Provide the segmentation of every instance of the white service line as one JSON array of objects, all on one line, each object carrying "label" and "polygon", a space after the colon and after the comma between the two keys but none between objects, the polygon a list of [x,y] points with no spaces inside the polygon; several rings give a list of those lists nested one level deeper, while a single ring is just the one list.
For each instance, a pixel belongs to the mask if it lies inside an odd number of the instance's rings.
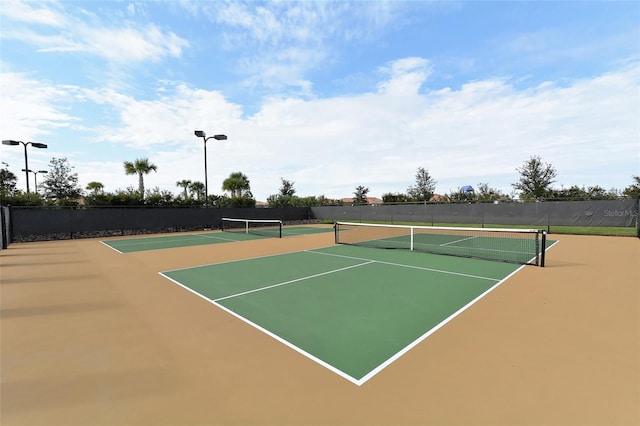
[{"label": "white service line", "polygon": [[318,254],[323,255],[339,257],[352,259],[357,260],[369,260],[376,263],[384,264],[392,266],[400,267],[409,268],[439,273],[460,276],[477,279],[493,281],[496,282],[501,280],[492,278],[461,273],[418,266],[409,265],[382,261],[350,256],[341,255],[329,253],[320,252],[312,250],[307,250],[306,252]]},{"label": "white service line", "polygon": [[227,296],[213,300],[214,302],[218,302],[224,300],[248,294],[265,290],[289,284],[322,276],[343,271],[357,267],[363,266],[368,264],[375,263],[373,261],[366,262],[346,267],[324,272],[300,278],[259,288]]}]

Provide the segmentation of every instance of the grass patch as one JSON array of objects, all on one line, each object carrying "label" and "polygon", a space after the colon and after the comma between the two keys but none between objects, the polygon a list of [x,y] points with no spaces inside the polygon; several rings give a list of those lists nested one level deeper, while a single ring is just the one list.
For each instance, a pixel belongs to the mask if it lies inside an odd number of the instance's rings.
[{"label": "grass patch", "polygon": [[567,226],[551,226],[550,233],[561,234],[588,235],[616,236],[637,237],[638,235],[638,230],[633,227],[589,227]]}]

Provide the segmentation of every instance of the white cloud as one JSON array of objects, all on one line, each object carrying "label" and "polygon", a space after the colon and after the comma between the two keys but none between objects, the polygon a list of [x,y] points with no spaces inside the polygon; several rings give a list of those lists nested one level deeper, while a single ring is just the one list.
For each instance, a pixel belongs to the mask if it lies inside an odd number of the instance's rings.
[{"label": "white cloud", "polygon": [[136,149],[149,150],[156,146],[179,145],[183,144],[186,135],[193,134],[194,129],[215,126],[227,126],[239,120],[241,113],[240,107],[226,101],[220,93],[191,88],[183,84],[172,85],[168,84],[158,90],[159,96],[154,100],[138,100],[130,96],[118,93],[111,89],[85,90],[85,95],[94,102],[102,104],[113,111],[118,115],[119,126],[104,125],[96,127],[94,140],[123,144]]},{"label": "white cloud", "polygon": [[[392,71],[383,83],[395,90],[311,100],[291,97],[273,97],[265,100],[256,114],[243,118],[241,106],[231,102],[220,92],[195,88],[183,83],[165,83],[155,98],[143,100],[107,89],[69,91],[112,112],[115,124],[96,127],[90,137],[97,151],[104,144],[119,155],[118,161],[97,162],[98,152],[77,152],[78,144],[72,146],[82,184],[99,179],[110,191],[136,184],[122,172],[122,161],[145,156],[158,165],[158,173],[149,176],[147,186],[178,192],[175,182],[182,179],[203,180],[203,142],[192,134],[195,129],[228,135],[229,141],[209,141],[209,188],[219,194],[222,180],[236,170],[249,176],[254,194],[260,201],[277,192],[282,178],[292,180],[299,195],[325,195],[333,198],[350,197],[357,185],[369,186],[372,197],[388,192],[403,192],[413,183],[416,169],[424,166],[438,183],[437,191],[444,194],[463,185],[483,182],[508,193],[518,177],[515,169],[532,155],[538,155],[558,169],[558,185],[594,185],[624,189],[638,169],[639,152],[638,91],[640,84],[640,67],[638,63],[596,77],[559,85],[551,81],[524,90],[510,84],[507,78],[469,82],[457,90],[451,88],[415,93],[428,74],[428,62],[411,59],[388,65]],[[20,74],[11,74],[10,79],[14,97],[29,100],[13,112],[1,111],[15,129],[27,120],[42,123],[37,132],[45,131],[47,122],[68,125],[79,118],[62,113],[53,97],[66,89],[32,81]],[[406,74],[420,76],[407,80]]]},{"label": "white cloud", "polygon": [[49,2],[46,7],[36,7],[31,3],[13,0],[3,0],[0,10],[0,15],[6,19],[33,24],[55,27],[60,27],[64,26],[66,19],[63,13],[55,10],[58,6],[57,2]]},{"label": "white cloud", "polygon": [[381,68],[382,72],[389,75],[389,79],[378,84],[378,92],[399,96],[414,95],[418,93],[421,87],[431,72],[429,61],[423,58],[412,57],[395,61],[385,67]]},{"label": "white cloud", "polygon": [[36,140],[40,137],[50,134],[54,129],[62,127],[69,127],[77,118],[64,112],[63,104],[68,104],[72,100],[74,88],[67,86],[52,86],[48,82],[35,80],[27,75],[19,73],[2,73],[0,80],[0,91],[2,95],[1,110],[2,132],[12,138],[19,137],[28,140]]},{"label": "white cloud", "polygon": [[141,28],[134,27],[122,28],[94,28],[84,27],[79,29],[78,36],[80,40],[78,49],[91,54],[103,57],[111,62],[120,63],[126,63],[142,61],[156,61],[167,56],[178,57],[182,54],[182,49],[189,46],[188,42],[171,32],[167,33],[162,32],[157,26],[151,24]]},{"label": "white cloud", "polygon": [[136,14],[136,8],[135,4],[131,3],[129,3],[126,8],[127,14],[132,15],[132,16]]},{"label": "white cloud", "polygon": [[87,13],[82,13],[78,16],[62,11],[62,6],[57,3],[48,3],[37,8],[26,2],[10,1],[0,9],[4,18],[1,38],[19,40],[35,45],[39,52],[79,52],[102,58],[114,64],[128,64],[146,61],[157,61],[166,57],[179,57],[184,49],[189,47],[189,42],[172,32],[164,31],[153,24],[144,25],[127,21],[113,25],[107,24],[101,17]]},{"label": "white cloud", "polygon": [[[321,69],[336,60],[335,56],[337,51],[359,43],[368,42],[387,28],[397,10],[405,8],[406,4],[398,2],[193,2],[183,1],[179,4],[189,13],[195,16],[203,15],[212,21],[221,34],[224,49],[235,56],[236,70],[246,76],[244,84],[249,87],[261,87],[297,96],[313,97],[312,85],[307,76],[308,72]],[[394,30],[399,25],[396,20]]]}]

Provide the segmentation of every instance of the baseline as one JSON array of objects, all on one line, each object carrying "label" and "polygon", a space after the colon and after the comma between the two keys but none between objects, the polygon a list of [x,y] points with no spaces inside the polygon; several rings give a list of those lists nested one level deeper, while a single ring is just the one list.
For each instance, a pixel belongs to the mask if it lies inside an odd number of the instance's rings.
[{"label": "baseline", "polygon": [[113,249],[119,253],[124,254],[132,252],[160,250],[194,246],[196,245],[211,244],[227,242],[236,242],[249,241],[255,239],[261,239],[258,237],[250,239],[242,238],[226,238],[215,235],[199,234],[192,234],[189,236],[174,236],[158,237],[140,238],[128,240],[128,239],[111,240],[107,241],[101,240],[101,243]]}]

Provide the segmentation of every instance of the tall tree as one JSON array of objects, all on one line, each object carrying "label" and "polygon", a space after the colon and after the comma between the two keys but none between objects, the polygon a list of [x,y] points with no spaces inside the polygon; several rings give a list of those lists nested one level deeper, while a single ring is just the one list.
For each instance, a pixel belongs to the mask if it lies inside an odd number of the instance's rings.
[{"label": "tall tree", "polygon": [[280,195],[283,196],[292,197],[295,193],[296,191],[293,186],[295,182],[292,182],[281,177],[281,181],[282,185],[280,189]]},{"label": "tall tree", "polygon": [[354,194],[354,204],[368,204],[367,195],[370,189],[361,185],[357,187],[356,188]]},{"label": "tall tree", "polygon": [[17,178],[15,174],[14,174],[5,167],[5,168],[0,169],[0,190],[4,196],[5,195],[14,194],[17,182]]},{"label": "tall tree", "polygon": [[294,183],[281,177],[281,182],[282,184],[279,190],[279,193],[268,196],[267,201],[268,205],[274,207],[281,207],[294,206],[300,199],[294,195],[296,191],[293,187]]},{"label": "tall tree", "polygon": [[59,204],[67,200],[76,200],[82,194],[82,190],[78,184],[78,178],[77,173],[72,173],[72,168],[66,158],[52,158],[49,163],[50,168],[42,185],[45,190],[45,195],[49,198],[55,199]]},{"label": "tall tree", "polygon": [[416,185],[409,187],[407,191],[409,196],[415,201],[429,201],[434,194],[435,186],[437,182],[432,178],[427,170],[422,167],[418,167],[415,177]]},{"label": "tall tree", "polygon": [[90,182],[89,182],[85,188],[86,190],[91,191],[92,191],[93,195],[97,195],[101,193],[104,189],[104,185],[100,182],[94,181]]},{"label": "tall tree", "polygon": [[190,185],[192,182],[191,180],[183,179],[184,180],[177,181],[176,184],[179,187],[183,188],[183,193],[185,201],[188,197],[188,189]]},{"label": "tall tree", "polygon": [[152,171],[157,171],[157,166],[154,164],[149,162],[149,160],[145,158],[141,159],[137,159],[133,162],[125,161],[124,164],[125,173],[128,175],[133,175],[137,174],[139,178],[138,190],[141,198],[144,198],[144,175],[148,174]]},{"label": "tall tree", "polygon": [[478,191],[477,194],[477,198],[481,201],[495,201],[504,198],[504,196],[499,189],[494,188],[490,187],[488,183],[479,183],[477,186]]},{"label": "tall tree", "polygon": [[196,200],[200,200],[204,198],[205,187],[204,183],[203,183],[199,181],[195,181],[190,183],[188,188],[191,193],[192,198],[195,193]]},{"label": "tall tree", "polygon": [[545,197],[549,192],[557,174],[556,170],[551,164],[543,163],[541,157],[537,156],[531,156],[529,160],[525,161],[522,166],[516,169],[520,174],[519,182],[511,184],[515,189],[521,191],[521,198],[533,198],[535,199]]},{"label": "tall tree", "polygon": [[231,192],[231,197],[237,197],[250,196],[250,182],[247,176],[240,172],[231,173],[229,177],[223,181],[222,190]]}]

